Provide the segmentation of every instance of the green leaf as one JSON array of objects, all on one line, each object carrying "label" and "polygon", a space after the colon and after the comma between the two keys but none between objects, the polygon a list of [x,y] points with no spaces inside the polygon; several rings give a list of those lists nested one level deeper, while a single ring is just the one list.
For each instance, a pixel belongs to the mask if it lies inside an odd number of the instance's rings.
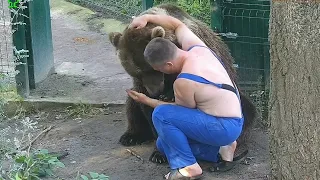
[{"label": "green leaf", "polygon": [[16,172],[15,179],[16,180],[22,180],[19,176],[18,172],[17,174]]},{"label": "green leaf", "polygon": [[56,164],[55,165],[59,167],[64,168],[66,166],[61,162],[56,162]]},{"label": "green leaf", "polygon": [[20,163],[24,163],[24,162],[26,158],[25,156],[20,156],[14,160],[16,161],[14,162]]},{"label": "green leaf", "polygon": [[103,174],[101,174],[100,173],[99,178],[104,178],[108,179],[110,177]]},{"label": "green leaf", "polygon": [[58,157],[53,157],[49,160],[48,161],[49,164],[54,164],[54,165],[58,162],[60,161],[56,158]]},{"label": "green leaf", "polygon": [[41,149],[40,148],[39,153],[44,154],[48,154],[49,153],[47,149]]},{"label": "green leaf", "polygon": [[99,176],[99,174],[94,172],[89,172],[90,176],[93,178],[98,178]]},{"label": "green leaf", "polygon": [[84,180],[89,180],[87,176],[83,175],[79,176]]},{"label": "green leaf", "polygon": [[46,174],[50,175],[48,176],[53,176],[54,174],[52,170],[50,169],[45,169]]}]

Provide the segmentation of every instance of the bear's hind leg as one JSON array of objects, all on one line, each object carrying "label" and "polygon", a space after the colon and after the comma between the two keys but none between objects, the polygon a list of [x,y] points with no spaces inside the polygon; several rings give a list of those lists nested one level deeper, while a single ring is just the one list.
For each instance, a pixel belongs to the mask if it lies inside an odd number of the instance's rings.
[{"label": "bear's hind leg", "polygon": [[255,106],[249,98],[249,97],[244,94],[244,93],[240,91],[241,104],[243,112],[244,119],[244,123],[242,132],[240,136],[237,141],[237,151],[244,149],[248,149],[248,143],[250,142],[251,134],[252,129],[256,122],[257,111]]},{"label": "bear's hind leg", "polygon": [[130,146],[140,144],[147,141],[154,139],[154,137],[152,131],[148,122],[141,109],[141,106],[131,98],[127,96],[126,111],[127,118],[128,124],[127,131],[121,136],[120,140],[119,140],[122,145],[126,146]]}]

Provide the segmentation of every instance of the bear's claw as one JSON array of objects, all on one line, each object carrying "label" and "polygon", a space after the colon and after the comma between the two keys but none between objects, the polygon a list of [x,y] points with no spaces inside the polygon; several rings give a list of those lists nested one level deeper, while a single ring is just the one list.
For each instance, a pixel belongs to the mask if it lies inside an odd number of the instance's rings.
[{"label": "bear's claw", "polygon": [[162,153],[157,150],[155,150],[151,155],[149,159],[150,161],[155,163],[162,164],[167,163],[167,158]]},{"label": "bear's claw", "polygon": [[127,133],[125,133],[121,136],[119,141],[122,145],[127,146],[131,146],[141,144],[144,142],[151,140],[152,139],[146,137],[150,137],[143,134],[134,134],[126,132]]}]

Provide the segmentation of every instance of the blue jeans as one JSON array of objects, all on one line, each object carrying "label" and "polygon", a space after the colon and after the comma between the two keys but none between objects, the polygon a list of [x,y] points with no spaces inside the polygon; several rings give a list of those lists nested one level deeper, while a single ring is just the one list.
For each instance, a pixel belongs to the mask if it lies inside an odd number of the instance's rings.
[{"label": "blue jeans", "polygon": [[207,161],[216,162],[218,161],[218,155],[220,146],[224,146],[232,143],[239,137],[242,130],[243,122],[243,118],[236,118],[216,117],[207,114],[197,109],[192,109],[176,105],[166,104],[155,107],[152,116],[153,123],[158,134],[158,138],[156,143],[158,150],[166,156],[168,160],[171,169],[182,168],[196,163],[196,159]]}]

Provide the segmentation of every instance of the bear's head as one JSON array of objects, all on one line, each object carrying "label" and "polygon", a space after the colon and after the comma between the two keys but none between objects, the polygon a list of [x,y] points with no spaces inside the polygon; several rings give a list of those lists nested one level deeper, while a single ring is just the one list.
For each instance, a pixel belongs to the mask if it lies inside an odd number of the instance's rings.
[{"label": "bear's head", "polygon": [[122,33],[118,32],[111,32],[109,35],[109,39],[112,44],[116,49],[117,54],[122,66],[129,75],[134,78],[140,80],[148,92],[150,96],[154,97],[159,95],[162,91],[164,87],[164,74],[158,71],[155,71],[145,60],[143,54],[145,48],[150,41],[154,38],[158,37],[162,37],[168,39],[174,43],[179,47],[177,42],[176,37],[173,32],[169,30],[165,30],[163,27],[152,24],[148,24],[146,27],[139,29],[132,29],[126,28]]}]

